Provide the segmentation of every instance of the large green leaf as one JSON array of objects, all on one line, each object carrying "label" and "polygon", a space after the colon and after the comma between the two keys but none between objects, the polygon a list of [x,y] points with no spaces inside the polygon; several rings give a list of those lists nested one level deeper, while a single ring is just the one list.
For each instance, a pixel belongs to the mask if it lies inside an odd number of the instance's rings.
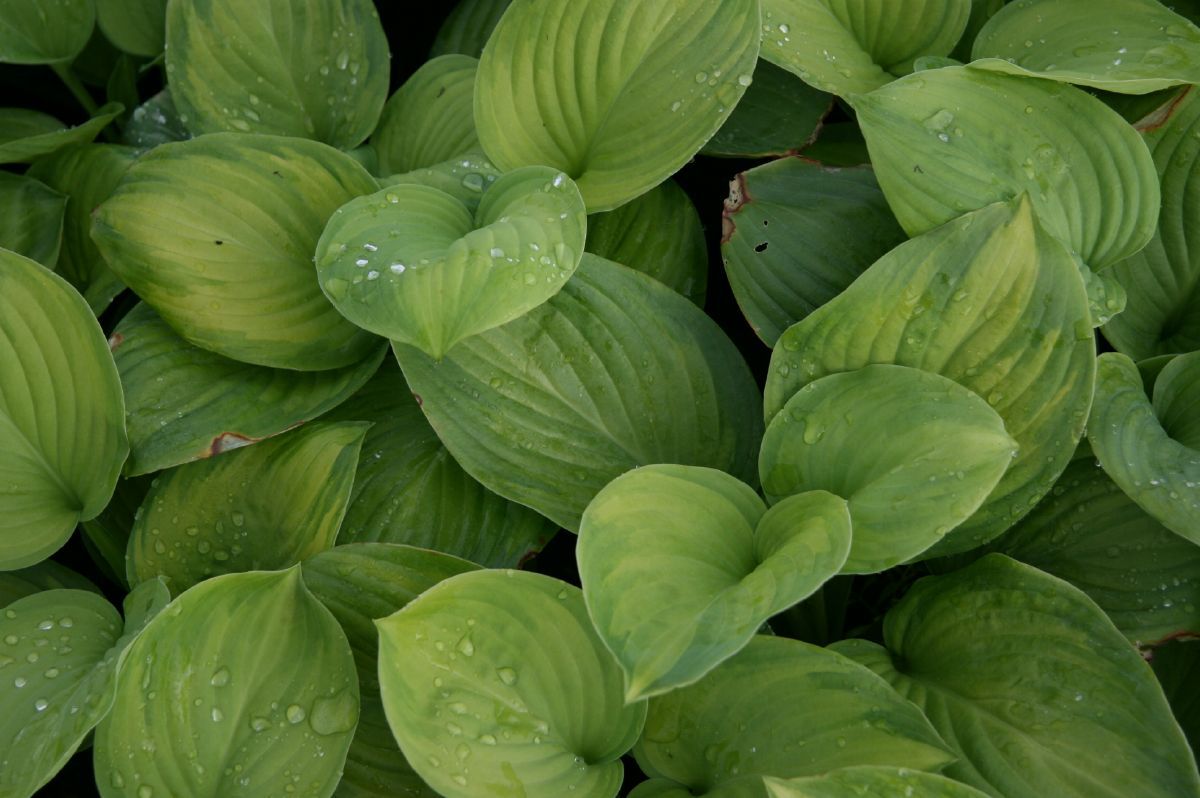
[{"label": "large green leaf", "polygon": [[451,195],[463,203],[473,215],[477,209],[486,189],[500,177],[501,173],[481,152],[475,151],[448,160],[435,165],[381,178],[380,183],[386,186],[416,184],[431,187]]},{"label": "large green leaf", "polygon": [[4,670],[5,688],[0,700],[0,795],[14,798],[31,795],[64,765],[110,708],[125,651],[147,621],[165,605],[168,598],[161,582],[148,582],[125,598],[126,619],[123,635],[121,619],[115,608],[94,592],[69,589],[48,590],[11,603],[0,618],[0,669]]},{"label": "large green leaf", "polygon": [[194,134],[236,131],[311,138],[348,150],[365,140],[377,123],[387,95],[390,55],[378,15],[371,0],[310,0],[300,4],[287,0],[177,0],[167,4],[167,80],[182,120]]},{"label": "large green leaf", "polygon": [[648,274],[702,306],[706,294],[708,271],[708,254],[700,217],[688,196],[673,180],[667,180],[639,197],[614,210],[593,215],[588,218],[586,248],[588,252]]},{"label": "large green leaf", "polygon": [[1153,382],[1153,400],[1134,362],[1117,352],[1099,356],[1096,383],[1096,400],[1089,426],[1089,440],[1106,472],[1120,488],[1144,510],[1164,526],[1194,543],[1200,544],[1200,433],[1196,411],[1200,398],[1200,351],[1174,357]]},{"label": "large green leaf", "polygon": [[304,586],[299,566],[286,571],[233,574],[211,579],[181,595],[150,622],[128,651],[112,711],[98,727],[95,744],[96,783],[103,798],[186,796],[197,798],[246,798],[290,793],[318,798],[330,797],[338,783],[358,718],[359,692],[352,653],[338,622]]},{"label": "large green leaf", "polygon": [[732,183],[723,218],[722,253],[726,274],[740,307],[758,336],[772,347],[784,330],[845,290],[867,267],[905,239],[869,167],[837,169],[799,158],[782,158],[740,173]]},{"label": "large green leaf", "polygon": [[0,571],[20,568],[45,559],[66,541],[79,521],[95,517],[107,505],[128,450],[124,421],[124,407],[118,375],[101,330],[85,302],[65,281],[31,260],[0,249],[0,387],[0,518]]},{"label": "large green leaf", "polygon": [[53,117],[37,111],[20,108],[0,108],[0,164],[21,163],[31,163],[38,158],[74,144],[83,144],[91,141],[124,110],[122,105],[110,103],[98,109],[95,115],[87,121],[75,127],[68,127]]},{"label": "large green leaf", "polygon": [[1200,792],[1195,762],[1147,663],[1085,594],[1063,581],[996,553],[954,573],[920,580],[884,620],[885,648],[863,640],[843,641],[832,646],[874,669],[923,710],[941,734],[963,758],[946,769],[946,774],[994,795],[1008,798],[1166,796],[1193,796]]},{"label": "large green leaf", "polygon": [[646,704],[623,705],[620,670],[592,628],[579,589],[541,574],[515,571],[481,571],[457,575],[435,585],[394,615],[377,622],[380,638],[379,675],[386,718],[412,768],[438,793],[449,798],[470,798],[485,793],[551,798],[572,794],[589,798],[614,798],[623,779],[621,756],[632,747],[642,729]]},{"label": "large green leaf", "polygon": [[34,164],[28,173],[71,198],[67,204],[62,251],[56,270],[77,288],[98,315],[124,287],[109,268],[91,238],[92,211],[110,196],[134,161],[135,153],[131,148],[105,144],[92,144],[66,148]]},{"label": "large green leaf", "polygon": [[1192,209],[1200,199],[1200,92],[1190,88],[1181,96],[1175,96],[1139,124],[1156,164],[1162,187],[1162,202],[1156,234],[1144,250],[1113,266],[1113,273],[1125,289],[1128,299],[1125,310],[1104,325],[1104,335],[1120,351],[1136,359],[1200,350],[1200,231],[1193,222]]},{"label": "large green leaf", "polygon": [[217,574],[286,567],[333,546],[348,501],[362,441],[368,425],[355,422],[317,423],[219,457],[187,463],[155,479],[134,522],[128,549],[128,574],[131,585],[156,576],[164,576],[175,594]]},{"label": "large green leaf", "polygon": [[544,163],[562,170],[577,181],[590,213],[614,208],[647,191],[683,166],[723,124],[751,82],[759,45],[759,10],[757,0],[727,0],[717,3],[688,0],[515,0],[500,21],[483,52],[475,90],[475,119],[481,144],[492,161],[503,170]]},{"label": "large green leaf", "polygon": [[480,56],[487,41],[499,20],[512,0],[459,0],[446,18],[436,34],[430,53],[431,57],[452,53],[458,53],[476,57]]},{"label": "large green leaf", "polygon": [[828,374],[860,368],[871,363],[893,363],[942,374],[985,398],[1002,418],[1008,434],[1019,443],[1018,455],[979,512],[930,551],[931,556],[975,548],[1000,534],[1034,506],[1069,462],[1083,431],[1091,401],[1094,375],[1094,344],[1085,292],[1078,270],[1066,250],[1035,222],[1029,201],[991,205],[900,246],[880,260],[842,294],[784,333],[775,347],[766,387],[766,411],[770,418],[804,385]]},{"label": "large green leaf", "polygon": [[912,70],[913,61],[921,56],[949,54],[963,33],[971,12],[971,0],[763,0],[764,20],[762,43],[763,58],[798,75],[806,82],[821,90],[847,97],[871,91]]},{"label": "large green leaf", "polygon": [[478,146],[473,116],[473,95],[478,59],[462,55],[445,55],[425,62],[388,100],[370,141],[378,154],[378,173],[388,175],[429,167],[468,152]]},{"label": "large green leaf", "polygon": [[589,614],[600,636],[624,670],[626,702],[655,695],[693,683],[746,644],[765,620],[810,595],[842,567],[850,548],[850,517],[843,499],[816,491],[788,498],[769,510],[751,487],[720,471],[689,466],[652,465],[623,474],[598,493],[583,514],[576,554]]},{"label": "large green leaf", "polygon": [[987,204],[1028,193],[1041,223],[1093,269],[1102,269],[1138,251],[1152,238],[1161,200],[1153,162],[1144,141],[1117,113],[1083,91],[1067,85],[1018,78],[965,67],[950,67],[917,73],[853,101],[880,184],[901,225],[913,236]]},{"label": "large green leaf", "polygon": [[183,338],[198,346],[244,362],[280,368],[319,370],[348,366],[370,355],[379,341],[342,318],[321,292],[312,263],[312,253],[329,216],[349,199],[378,189],[374,179],[352,158],[316,142],[264,135],[218,134],[158,147],[137,161],[111,197],[96,211],[92,236],[112,269]]},{"label": "large green leaf", "polygon": [[5,607],[17,600],[44,591],[58,589],[84,590],[100,594],[100,589],[84,576],[52,560],[43,560],[37,564],[16,570],[0,572],[0,609]]},{"label": "large green leaf", "polygon": [[[634,752],[640,766],[649,776],[682,785],[692,796],[721,796],[724,783],[753,776],[794,777],[816,775],[838,768],[859,765],[888,765],[936,771],[955,758],[920,712],[869,670],[833,652],[786,638],[757,636],[737,655],[719,666],[698,683],[650,700],[645,730]],[[734,795],[767,796],[760,779],[754,791],[737,791]]]},{"label": "large green leaf", "polygon": [[767,793],[770,798],[859,798],[866,795],[876,798],[977,798],[985,798],[986,794],[959,782],[934,774],[893,767],[862,766],[835,770],[825,775],[786,780],[766,778]]},{"label": "large green leaf", "polygon": [[131,453],[124,470],[127,475],[145,474],[211,456],[278,434],[317,417],[344,401],[369,380],[387,352],[385,347],[358,363],[340,369],[317,372],[302,372],[249,365],[193,346],[178,336],[146,304],[140,303],[118,323],[110,342],[124,391]]},{"label": "large green leaf", "polygon": [[460,199],[439,189],[420,185],[391,185],[371,195],[352,200],[335,212],[317,243],[315,261],[322,288],[339,312],[361,328],[418,347],[438,360],[459,341],[516,319],[556,294],[572,275],[585,248],[586,218],[583,201],[574,183],[561,172],[541,166],[517,169],[488,184],[474,212]]},{"label": "large green leaf", "polygon": [[1072,83],[1114,92],[1142,94],[1181,84],[1200,82],[1200,28],[1156,0],[1033,0],[1005,5],[979,32],[972,49],[973,66],[1006,73]]},{"label": "large green leaf", "polygon": [[42,0],[6,0],[0,10],[0,62],[22,64],[56,64],[73,60],[84,48],[92,32],[96,17],[95,0],[59,0],[53,4]]},{"label": "large green leaf", "polygon": [[163,52],[165,39],[167,0],[95,0],[97,24],[107,39],[120,49],[134,55],[153,57]]},{"label": "large green leaf", "polygon": [[795,154],[815,141],[823,121],[833,108],[833,97],[809,86],[794,75],[760,58],[755,67],[752,83],[730,117],[704,146],[701,154],[730,157],[765,157]]},{"label": "large green leaf", "polygon": [[490,567],[514,567],[541,548],[555,532],[557,527],[532,510],[494,494],[462,470],[433,431],[408,388],[394,360],[386,364],[371,382],[344,404],[325,416],[325,420],[353,420],[370,422],[355,473],[353,491],[338,539],[340,543],[379,542],[413,545],[451,554]]},{"label": "large green leaf", "polygon": [[464,341],[439,363],[413,347],[395,345],[397,357],[433,428],[462,468],[494,492],[531,507],[566,528],[576,531],[583,508],[604,485],[631,467],[663,462],[715,467],[751,483],[754,479],[754,458],[762,428],[757,414],[758,390],[740,354],[714,323],[690,302],[650,277],[586,253],[575,275],[552,300],[504,326]]},{"label": "large green leaf", "polygon": [[341,624],[353,652],[359,681],[361,706],[360,719],[348,755],[345,772],[336,793],[339,798],[394,798],[398,796],[419,796],[431,798],[435,795],[414,772],[400,752],[386,720],[380,694],[378,672],[378,633],[373,622],[396,612],[439,581],[478,567],[470,563],[442,553],[388,543],[363,543],[341,546],[318,554],[302,563],[305,583]]},{"label": "large green leaf", "polygon": [[853,532],[852,546],[842,570],[847,573],[875,573],[922,554],[976,512],[996,486],[1018,452],[1018,444],[1006,432],[1003,420],[981,396],[938,374],[898,365],[872,365],[849,372],[832,374],[811,382],[792,396],[767,427],[759,457],[759,469],[765,495],[772,502],[806,491],[824,490],[847,500]]},{"label": "large green leaf", "polygon": [[68,198],[36,179],[0,171],[0,206],[5,210],[0,219],[0,247],[12,251],[53,269],[59,258],[63,235],[63,219]]}]

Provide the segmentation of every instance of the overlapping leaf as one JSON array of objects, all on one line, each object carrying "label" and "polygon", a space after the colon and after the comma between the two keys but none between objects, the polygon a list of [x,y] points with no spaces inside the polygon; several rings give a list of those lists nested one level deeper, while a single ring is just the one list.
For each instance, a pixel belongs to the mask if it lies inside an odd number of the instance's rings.
[{"label": "overlapping leaf", "polygon": [[73,127],[68,127],[49,115],[36,111],[20,108],[0,108],[0,163],[31,163],[40,157],[75,144],[83,144],[91,141],[125,109],[119,104],[112,103],[102,106],[88,121]]},{"label": "overlapping leaf", "polygon": [[427,168],[478,148],[473,115],[473,94],[478,60],[464,55],[447,55],[432,59],[420,67],[388,100],[371,141],[378,155],[378,173],[387,175]]},{"label": "overlapping leaf", "polygon": [[765,779],[769,798],[856,798],[867,795],[877,798],[981,798],[987,795],[969,786],[942,776],[903,768],[862,766],[835,770],[825,775],[786,780]]},{"label": "overlapping leaf", "polygon": [[7,0],[0,12],[0,62],[20,64],[56,64],[73,60],[84,48],[92,32],[96,17],[95,0],[61,0],[50,5],[41,0]]},{"label": "overlapping leaf", "polygon": [[833,108],[833,98],[807,85],[797,77],[767,61],[760,59],[756,64],[752,83],[730,117],[704,146],[701,154],[732,157],[765,157],[795,154],[815,140],[825,117]]},{"label": "overlapping leaf", "polygon": [[0,247],[12,251],[53,269],[58,261],[63,235],[63,219],[67,201],[66,197],[43,183],[30,177],[3,172],[0,176],[0,206],[6,211],[0,218]]},{"label": "overlapping leaf", "polygon": [[56,589],[68,589],[89,591],[100,595],[100,589],[84,576],[52,560],[44,560],[36,564],[20,569],[0,572],[0,609],[20,599],[44,591]]},{"label": "overlapping leaf", "polygon": [[479,58],[487,41],[499,20],[512,0],[460,0],[451,11],[436,34],[430,53],[431,57],[453,53],[458,53]]},{"label": "overlapping leaf", "polygon": [[153,57],[163,52],[165,39],[167,0],[95,0],[96,23],[107,39],[121,50],[138,56]]},{"label": "overlapping leaf", "polygon": [[188,139],[191,135],[180,119],[179,114],[171,98],[169,89],[164,89],[134,109],[125,127],[124,139],[127,144],[143,149],[149,149],[161,144]]}]

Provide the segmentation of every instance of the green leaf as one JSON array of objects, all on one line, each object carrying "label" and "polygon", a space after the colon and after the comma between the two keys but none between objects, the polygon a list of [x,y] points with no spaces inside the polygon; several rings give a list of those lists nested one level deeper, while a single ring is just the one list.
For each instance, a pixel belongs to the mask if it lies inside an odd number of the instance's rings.
[{"label": "green leaf", "polygon": [[1003,7],[980,31],[972,49],[973,67],[1070,83],[1114,92],[1142,94],[1181,84],[1200,82],[1200,29],[1156,0],[1105,0],[1099,4],[1085,0],[1035,0]]},{"label": "green leaf", "polygon": [[377,622],[380,637],[379,674],[386,717],[403,752],[419,776],[445,798],[472,798],[482,791],[535,796],[616,796],[624,775],[620,756],[631,748],[642,728],[646,703],[622,704],[621,671],[592,629],[579,589],[544,575],[515,571],[480,571],[453,576],[429,589],[397,613]]},{"label": "green leaf", "polygon": [[305,584],[339,621],[353,651],[360,687],[361,712],[359,723],[347,757],[346,770],[337,792],[340,798],[435,796],[408,764],[400,752],[384,715],[378,676],[378,633],[373,622],[392,614],[443,579],[478,568],[473,564],[439,552],[385,543],[362,543],[342,546],[318,554],[302,563]]},{"label": "green leaf", "polygon": [[1175,357],[1156,377],[1151,398],[1136,365],[1127,356],[1109,352],[1098,357],[1095,404],[1088,425],[1090,442],[1105,471],[1120,488],[1147,513],[1164,526],[1195,544],[1200,544],[1200,431],[1195,410],[1200,399],[1200,351]]},{"label": "green leaf", "polygon": [[[481,144],[491,160],[504,171],[531,164],[546,164],[562,170],[577,182],[590,212],[610,210],[646,192],[682,167],[724,123],[749,85],[758,54],[760,26],[757,0],[729,0],[719,3],[604,0],[582,3],[565,0],[515,0],[501,19],[484,50],[477,77],[474,116]],[[579,30],[589,31],[585,47],[576,43]]]},{"label": "green leaf", "polygon": [[850,548],[850,518],[845,501],[822,491],[793,496],[769,510],[751,487],[718,470],[685,466],[652,465],[623,474],[598,493],[583,514],[576,554],[588,611],[599,635],[623,668],[627,703],[694,683],[749,642],[758,628],[771,616],[804,599],[840,570]]},{"label": "green leaf", "polygon": [[479,152],[471,152],[429,167],[402,174],[391,175],[380,179],[380,183],[386,186],[415,184],[435,188],[454,197],[464,204],[473,215],[476,211],[486,189],[503,174]]},{"label": "green leaf", "polygon": [[428,60],[392,95],[385,106],[377,128],[370,141],[379,155],[379,174],[394,174],[432,166],[478,148],[473,115],[473,96],[478,59],[462,55],[445,55]]},{"label": "green leaf", "polygon": [[1150,655],[1150,663],[1162,687],[1174,714],[1189,741],[1193,751],[1200,749],[1200,699],[1194,687],[1200,677],[1200,641],[1192,639],[1182,639],[1155,647]]},{"label": "green leaf", "polygon": [[127,475],[144,474],[216,455],[278,434],[321,415],[346,400],[369,380],[387,352],[384,346],[358,363],[340,369],[317,372],[302,372],[249,365],[191,345],[175,334],[144,302],[139,304],[118,323],[110,342],[126,399],[127,426],[132,450],[124,470]]},{"label": "green leaf", "polygon": [[878,798],[985,798],[986,794],[968,786],[939,775],[909,770],[904,768],[862,766],[836,770],[824,775],[788,780],[769,778],[765,780],[769,798],[857,798],[866,795]]},{"label": "green leaf", "polygon": [[461,469],[432,430],[393,361],[385,364],[376,376],[352,398],[325,416],[322,420],[357,420],[371,423],[362,446],[349,505],[339,535],[339,543],[378,542],[412,545],[447,553],[490,567],[515,567],[544,546],[557,528],[536,512],[492,493]]},{"label": "green leaf", "polygon": [[84,576],[52,560],[44,560],[39,563],[22,569],[0,572],[0,608],[6,607],[19,599],[44,591],[58,589],[82,590],[100,594],[100,589]]},{"label": "green leaf", "polygon": [[221,134],[160,146],[138,160],[114,193],[95,213],[93,238],[112,269],[181,336],[196,346],[255,365],[304,370],[322,370],[349,366],[373,354],[379,340],[348,323],[322,295],[311,258],[328,217],[349,199],[378,189],[374,179],[350,157],[316,142],[273,136]]},{"label": "green leaf", "polygon": [[833,168],[798,158],[782,158],[740,173],[731,184],[730,196],[725,205],[721,250],[726,273],[738,304],[763,343],[773,346],[784,330],[845,290],[869,265],[906,239],[886,202],[870,167]]},{"label": "green leaf", "polygon": [[183,122],[193,134],[235,131],[310,138],[347,150],[363,142],[375,127],[386,99],[389,76],[389,54],[386,38],[372,0],[312,0],[300,4],[279,0],[177,0],[168,4],[166,33],[168,85]]},{"label": "green leaf", "polygon": [[459,341],[509,322],[541,304],[558,292],[574,271],[585,246],[586,218],[582,199],[574,183],[563,174],[547,167],[526,167],[508,173],[488,185],[474,213],[457,197],[424,185],[394,185],[348,203],[335,212],[316,246],[316,269],[326,295],[342,315],[364,329],[419,348],[439,359]]},{"label": "green leaf", "polygon": [[66,211],[62,251],[56,270],[80,292],[98,315],[124,287],[109,268],[90,236],[93,210],[111,195],[134,161],[136,152],[130,148],[105,144],[91,144],[67,148],[39,161],[30,168],[28,173],[70,197]]},{"label": "green leaf", "polygon": [[114,119],[125,109],[118,103],[110,103],[101,107],[91,119],[75,127],[68,127],[52,117],[37,111],[19,108],[0,108],[0,164],[28,163],[68,146],[89,143]]},{"label": "green leaf", "polygon": [[95,0],[61,0],[51,5],[42,0],[6,0],[0,12],[0,62],[18,64],[55,64],[70,61],[82,51],[92,33],[96,18]]},{"label": "green leaf", "polygon": [[1088,594],[1130,641],[1151,643],[1179,633],[1200,631],[1200,547],[1174,534],[1140,509],[1099,467],[1089,447],[1083,446],[1046,498],[1019,525],[989,545],[988,550],[1001,552],[1067,581]]},{"label": "green leaf", "polygon": [[36,179],[0,171],[0,206],[6,211],[0,219],[0,246],[53,269],[60,255],[63,233],[63,219],[68,198]]},{"label": "green leaf", "polygon": [[817,89],[846,97],[869,92],[912,70],[913,60],[925,55],[948,55],[963,33],[971,12],[971,0],[869,0],[860,3],[849,0],[763,0],[762,58],[794,73]]},{"label": "green leaf", "polygon": [[1200,350],[1200,235],[1192,221],[1191,209],[1200,197],[1200,93],[1190,88],[1184,94],[1176,96],[1138,124],[1152,153],[1162,187],[1162,203],[1155,235],[1144,250],[1115,265],[1111,271],[1128,295],[1127,308],[1104,326],[1104,335],[1118,350],[1136,359]]},{"label": "green leaf", "polygon": [[945,775],[1005,798],[1165,796],[1196,795],[1200,788],[1194,760],[1148,665],[1088,597],[1067,583],[1001,555],[991,554],[950,575],[921,579],[884,618],[885,648],[859,639],[833,645],[879,673],[923,709],[938,730],[963,758],[946,768]]},{"label": "green leaf", "polygon": [[708,278],[708,254],[700,217],[688,196],[673,180],[667,180],[639,197],[612,211],[592,215],[587,219],[586,251],[650,275],[703,307]]},{"label": "green leaf", "polygon": [[112,499],[98,517],[82,523],[83,541],[94,561],[105,575],[115,583],[124,587],[129,587],[126,572],[126,555],[129,539],[136,515],[142,504],[153,480],[148,476],[119,479]]},{"label": "green leaf", "polygon": [[823,120],[833,107],[833,97],[809,86],[787,71],[761,59],[756,64],[752,83],[730,117],[721,128],[704,146],[701,152],[705,155],[732,157],[768,157],[795,154],[815,141]]},{"label": "green leaf", "polygon": [[1030,510],[1050,488],[1074,453],[1090,408],[1094,375],[1094,342],[1085,292],[1077,268],[1065,249],[1035,222],[1028,199],[1013,203],[992,205],[897,247],[856,280],[846,291],[785,332],[775,347],[766,388],[766,412],[772,418],[790,397],[807,384],[828,374],[857,369],[872,363],[894,363],[943,375],[985,398],[1003,420],[1007,432],[1019,445],[1017,456],[980,511],[928,552],[931,556],[969,550],[997,536]]},{"label": "green leaf", "polygon": [[180,119],[169,90],[165,88],[134,109],[124,131],[124,142],[140,149],[149,149],[169,142],[186,140],[190,134]]},{"label": "green leaf", "polygon": [[99,325],[81,297],[63,280],[35,262],[0,249],[0,427],[0,558],[0,571],[20,568],[44,560],[68,539],[79,521],[93,518],[107,505],[128,450],[124,421],[124,407],[118,375]]},{"label": "green leaf", "polygon": [[167,1],[163,0],[95,0],[97,24],[108,40],[121,50],[134,55],[149,57],[157,56],[164,51]]},{"label": "green leaf", "polygon": [[978,394],[939,374],[896,365],[872,365],[849,372],[832,374],[810,382],[792,396],[767,427],[759,457],[759,469],[765,495],[771,503],[805,491],[823,490],[846,499],[854,535],[843,571],[847,573],[876,573],[918,556],[974,514],[996,486],[1018,452],[1018,444],[1007,434],[1002,418]]},{"label": "green leaf", "polygon": [[156,576],[165,577],[176,594],[212,576],[233,572],[286,567],[333,546],[349,498],[354,470],[368,424],[352,422],[315,423],[223,456],[185,464],[156,478],[134,522],[128,549],[128,574],[131,585]]},{"label": "green leaf", "polygon": [[454,8],[444,20],[435,37],[430,53],[431,57],[452,53],[459,53],[478,58],[497,23],[512,0],[458,0]]},{"label": "green leaf", "polygon": [[666,462],[719,468],[745,481],[754,481],[754,459],[761,433],[758,391],[743,359],[721,330],[690,302],[650,277],[586,253],[574,277],[548,302],[508,324],[466,340],[439,362],[410,346],[395,345],[397,357],[433,428],[462,468],[494,492],[532,508],[566,528],[577,531],[581,513],[595,494],[613,478],[635,466]]},{"label": "green leaf", "polygon": [[980,31],[992,16],[1004,8],[1007,0],[972,0],[970,17],[963,34],[951,55],[960,62],[970,61],[971,49]]},{"label": "green leaf", "polygon": [[838,166],[847,167],[865,165],[871,161],[862,132],[857,123],[853,121],[834,122],[825,123],[819,132],[817,141],[803,150],[800,157],[818,161],[828,166]]},{"label": "green leaf", "polygon": [[[757,636],[739,653],[693,685],[650,700],[645,729],[634,753],[645,774],[675,782],[697,795],[724,796],[721,786],[737,777],[764,776],[791,777],[817,775],[843,766],[886,765],[936,771],[954,758],[920,711],[867,669],[834,652],[790,639]],[[757,792],[732,794],[766,796],[760,780]]]},{"label": "green leaf", "polygon": [[1040,222],[1094,270],[1104,268],[1140,250],[1152,237],[1159,209],[1160,195],[1153,162],[1143,140],[1120,116],[1093,97],[1074,87],[1001,75],[967,67],[951,67],[917,73],[853,101],[880,184],[901,225],[913,236],[982,206],[1028,193]]},{"label": "green leaf", "polygon": [[345,635],[334,618],[305,588],[299,567],[285,571],[232,574],[212,579],[184,593],[154,618],[128,651],[112,710],[97,729],[95,748],[96,783],[103,798],[156,795],[208,797],[283,795],[287,786],[306,796],[328,798],[338,783],[358,718],[359,694],[354,661]]}]

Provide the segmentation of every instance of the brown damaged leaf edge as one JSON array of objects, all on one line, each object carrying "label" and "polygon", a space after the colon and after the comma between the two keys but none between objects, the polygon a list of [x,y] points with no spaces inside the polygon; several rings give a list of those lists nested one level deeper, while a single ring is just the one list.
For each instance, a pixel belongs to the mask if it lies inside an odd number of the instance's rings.
[{"label": "brown damaged leaf edge", "polygon": [[743,205],[753,201],[746,184],[745,173],[738,173],[730,183],[730,192],[728,198],[724,200],[724,206],[722,214],[722,235],[720,243],[725,244],[730,240],[736,228],[735,224],[732,219],[732,215],[737,213]]},{"label": "brown damaged leaf edge", "polygon": [[114,333],[108,340],[108,345],[111,352],[115,352],[125,341],[125,336],[120,333]]},{"label": "brown damaged leaf edge", "polygon": [[1194,90],[1195,86],[1189,86],[1177,94],[1170,102],[1164,104],[1147,115],[1133,125],[1136,130],[1144,134],[1155,131],[1170,121],[1179,106]]},{"label": "brown damaged leaf edge", "polygon": [[246,436],[235,432],[224,432],[214,438],[201,458],[210,457],[263,440],[263,438]]}]

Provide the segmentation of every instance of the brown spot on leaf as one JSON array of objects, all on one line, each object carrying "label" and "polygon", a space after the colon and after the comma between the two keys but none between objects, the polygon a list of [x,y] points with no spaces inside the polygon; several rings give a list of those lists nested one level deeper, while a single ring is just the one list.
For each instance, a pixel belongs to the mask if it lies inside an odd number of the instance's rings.
[{"label": "brown spot on leaf", "polygon": [[742,206],[752,201],[745,180],[745,173],[739,173],[730,183],[730,190],[728,198],[724,202],[724,206],[722,214],[722,233],[721,244],[728,243],[736,229],[732,216],[738,212]]},{"label": "brown spot on leaf", "polygon": [[234,432],[224,432],[214,438],[211,443],[208,450],[208,456],[213,456],[238,448],[257,442],[262,439],[247,436]]},{"label": "brown spot on leaf", "polygon": [[1171,118],[1182,101],[1195,89],[1189,86],[1181,91],[1168,102],[1153,111],[1134,124],[1134,128],[1143,134],[1154,131],[1167,123]]},{"label": "brown spot on leaf", "polygon": [[120,333],[114,333],[108,340],[108,344],[110,352],[114,352],[125,342],[125,336]]},{"label": "brown spot on leaf", "polygon": [[423,401],[422,397],[418,394],[414,392],[412,395],[415,400],[419,406],[423,406]]}]

